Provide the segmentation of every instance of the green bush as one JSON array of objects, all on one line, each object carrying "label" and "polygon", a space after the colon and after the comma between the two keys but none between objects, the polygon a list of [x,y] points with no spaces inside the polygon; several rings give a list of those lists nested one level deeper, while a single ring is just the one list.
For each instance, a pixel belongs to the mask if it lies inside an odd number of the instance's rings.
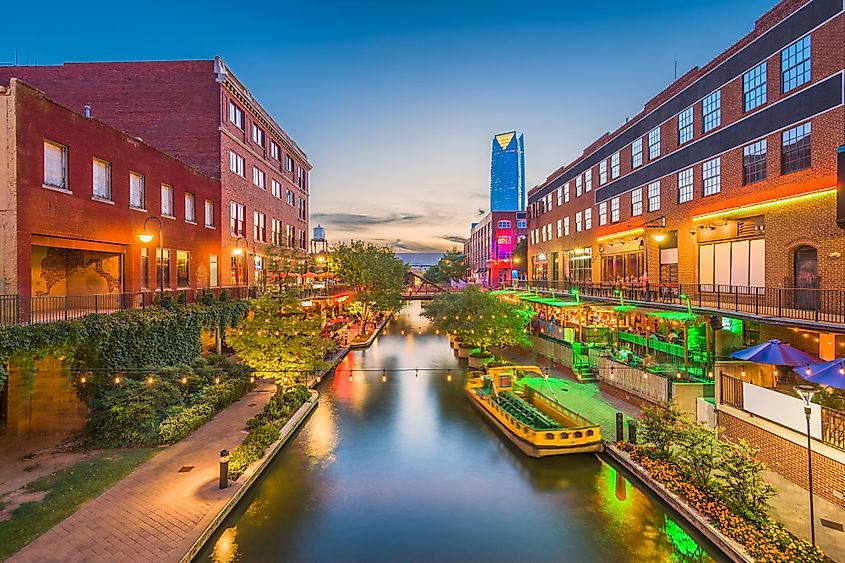
[{"label": "green bush", "polygon": [[180,440],[204,424],[213,417],[216,413],[215,409],[209,404],[205,403],[200,403],[180,410],[164,419],[159,426],[159,436],[162,443],[172,444]]},{"label": "green bush", "polygon": [[515,363],[506,359],[497,359],[493,361],[486,364],[486,367],[502,367],[511,366]]},{"label": "green bush", "polygon": [[477,358],[493,358],[494,356],[495,355],[490,352],[481,350],[475,350],[469,354],[470,357]]},{"label": "green bush", "polygon": [[168,414],[170,408],[182,404],[182,395],[177,386],[167,382],[161,382],[151,385],[130,379],[103,395],[91,405],[91,411],[87,425],[87,437],[90,443],[99,447],[153,446],[159,444],[159,424]]},{"label": "green bush", "polygon": [[229,478],[235,480],[240,477],[251,464],[263,457],[268,447],[279,439],[279,432],[283,424],[281,421],[272,421],[251,430],[244,442],[237,447],[230,455],[228,472]]}]

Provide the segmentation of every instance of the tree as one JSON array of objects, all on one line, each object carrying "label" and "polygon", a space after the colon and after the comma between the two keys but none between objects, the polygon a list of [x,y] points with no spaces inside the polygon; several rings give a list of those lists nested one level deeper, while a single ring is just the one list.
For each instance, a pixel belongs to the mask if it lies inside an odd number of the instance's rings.
[{"label": "tree", "polygon": [[513,268],[522,272],[527,271],[527,260],[528,238],[522,238],[514,248],[512,255],[512,260]]},{"label": "tree", "polygon": [[336,348],[336,342],[322,336],[320,317],[310,318],[303,309],[300,300],[291,293],[279,294],[267,294],[251,303],[250,311],[238,327],[227,331],[227,342],[235,351],[240,360],[260,374],[271,375],[275,378],[279,393],[283,393],[285,388],[306,380],[308,374],[326,368],[325,356]]},{"label": "tree", "polygon": [[678,446],[678,461],[687,472],[692,476],[695,483],[701,490],[709,490],[712,484],[712,473],[717,460],[716,456],[719,450],[718,430],[709,428],[701,423],[682,417],[678,422],[677,440]]},{"label": "tree", "polygon": [[733,510],[755,521],[762,521],[766,516],[769,508],[768,501],[774,495],[775,489],[764,480],[762,473],[766,467],[764,463],[757,458],[757,451],[744,440],[738,442],[724,441],[720,443],[719,469],[722,477],[721,489],[723,498]]},{"label": "tree", "polygon": [[361,321],[362,330],[375,314],[397,311],[401,306],[401,301],[404,284],[405,264],[395,256],[393,250],[386,246],[381,246],[361,241],[353,241],[349,244],[340,243],[333,246],[328,257],[328,266],[335,280],[347,284],[353,294],[350,301],[358,306],[352,308]]},{"label": "tree", "polygon": [[438,296],[425,306],[422,315],[431,320],[435,328],[456,335],[464,343],[470,346],[481,348],[485,353],[490,347],[527,346],[533,345],[526,330],[534,312],[525,306],[504,301],[475,287],[469,287],[462,291]]},{"label": "tree", "polygon": [[464,279],[465,275],[464,257],[463,253],[455,247],[445,253],[436,264],[428,268],[423,277],[432,283],[443,284],[447,283],[452,279]]},{"label": "tree", "polygon": [[669,460],[674,454],[673,446],[680,433],[681,420],[683,415],[674,404],[668,402],[660,406],[643,408],[639,423],[640,432],[643,442],[652,446],[651,454],[653,458]]}]

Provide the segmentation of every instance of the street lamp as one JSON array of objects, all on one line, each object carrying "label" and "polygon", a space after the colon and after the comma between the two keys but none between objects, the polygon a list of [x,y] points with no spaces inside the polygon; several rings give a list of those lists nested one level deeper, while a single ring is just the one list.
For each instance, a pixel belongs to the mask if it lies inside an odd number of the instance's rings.
[{"label": "street lamp", "polygon": [[804,411],[806,419],[807,448],[808,462],[809,505],[810,509],[810,520],[811,542],[815,545],[814,507],[813,496],[813,483],[812,464],[811,441],[811,402],[813,397],[817,391],[813,386],[807,385],[800,385],[793,387],[804,403]]},{"label": "street lamp", "polygon": [[[238,236],[236,240],[234,249],[232,251],[232,255],[238,258],[245,253],[248,248],[248,242],[246,238],[242,236]],[[238,267],[236,273],[236,283],[240,286],[240,267]],[[239,244],[242,240],[244,243],[244,247],[243,249],[239,247]],[[246,284],[248,285],[248,274],[247,276]],[[240,262],[240,260],[236,260],[236,264]],[[244,267],[246,264],[246,260],[244,260]]]},{"label": "street lamp", "polygon": [[155,235],[147,231],[147,223],[152,220],[156,221],[158,224],[159,251],[158,262],[160,262],[159,271],[160,269],[160,280],[161,298],[164,299],[165,283],[164,261],[163,248],[163,225],[161,220],[155,216],[150,216],[144,221],[143,226],[144,232],[137,235],[138,238],[142,243],[147,244],[151,242],[155,236]]}]

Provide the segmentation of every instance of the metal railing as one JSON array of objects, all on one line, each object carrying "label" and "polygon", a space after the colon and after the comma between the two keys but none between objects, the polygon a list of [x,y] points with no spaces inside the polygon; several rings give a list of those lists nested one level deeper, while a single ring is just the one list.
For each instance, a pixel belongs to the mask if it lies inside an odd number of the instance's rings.
[{"label": "metal railing", "polygon": [[837,448],[841,450],[845,450],[845,412],[821,406],[821,419],[822,441],[827,444]]},{"label": "metal railing", "polygon": [[740,409],[744,408],[743,382],[739,379],[730,376],[720,372],[720,402]]},{"label": "metal railing", "polygon": [[602,283],[534,280],[520,283],[518,287],[549,292],[564,293],[576,290],[582,297],[618,300],[621,295],[625,300],[663,304],[687,305],[681,295],[687,296],[693,307],[748,314],[765,317],[774,317],[815,322],[845,323],[845,290],[774,287],[729,286],[706,284],[682,284]]}]

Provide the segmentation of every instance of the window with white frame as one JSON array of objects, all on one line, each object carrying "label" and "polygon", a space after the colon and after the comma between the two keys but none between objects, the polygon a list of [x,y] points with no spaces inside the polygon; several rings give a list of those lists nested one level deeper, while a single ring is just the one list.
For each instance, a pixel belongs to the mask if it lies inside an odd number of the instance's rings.
[{"label": "window with white frame", "polygon": [[286,189],[286,203],[291,206],[295,206],[295,195],[293,191],[288,189]]},{"label": "window with white frame", "polygon": [[717,90],[704,98],[702,105],[703,130],[705,133],[720,126],[721,122],[721,97],[720,90]]},{"label": "window with white frame", "polygon": [[282,195],[281,194],[281,185],[277,180],[273,179],[271,179],[271,194],[275,197],[281,199]]},{"label": "window with white frame", "polygon": [[604,185],[607,181],[607,160],[602,160],[599,165],[599,185]]},{"label": "window with white frame", "polygon": [[253,216],[254,232],[254,240],[261,242],[267,242],[266,233],[266,217],[264,213],[259,212],[255,211]]},{"label": "window with white frame", "polygon": [[607,224],[607,202],[601,202],[598,207],[599,213],[598,211],[599,217],[599,226],[603,226]]},{"label": "window with white frame", "polygon": [[720,157],[704,162],[702,167],[703,171],[703,195],[708,196],[720,193]]},{"label": "window with white frame", "polygon": [[517,220],[517,228],[519,229],[523,229],[527,228],[527,221],[523,219],[524,220]]},{"label": "window with white frame", "polygon": [[575,229],[576,233],[581,232],[582,232],[583,228],[583,213],[580,211],[575,213]]},{"label": "window with white frame", "polygon": [[693,139],[693,108],[690,106],[678,114],[678,144],[681,145]]},{"label": "window with white frame", "polygon": [[51,141],[45,140],[43,145],[44,147],[44,184],[53,187],[64,190],[68,190],[68,150],[66,146]]},{"label": "window with white frame", "polygon": [[217,255],[209,255],[209,287],[219,287],[219,261]]},{"label": "window with white frame", "polygon": [[293,172],[293,160],[291,156],[286,154],[285,157],[285,170],[289,172]]},{"label": "window with white frame", "polygon": [[618,151],[611,156],[611,163],[610,167],[611,171],[611,179],[616,179],[620,174],[620,154]]},{"label": "window with white frame", "polygon": [[683,203],[691,201],[693,198],[693,169],[689,168],[678,173],[678,199],[679,203]]},{"label": "window with white frame", "polygon": [[637,188],[631,192],[631,216],[637,216],[642,215],[643,211],[643,199],[642,188]]},{"label": "window with white frame", "polygon": [[253,184],[261,189],[265,189],[265,175],[264,171],[256,167],[253,167]]},{"label": "window with white frame", "polygon": [[658,211],[661,206],[661,186],[660,181],[649,183],[648,188],[648,211],[651,212]]},{"label": "window with white frame", "polygon": [[542,243],[547,241],[547,235],[546,226],[543,226],[541,230]]},{"label": "window with white frame", "polygon": [[214,202],[211,200],[205,200],[205,227],[214,227],[215,223]]},{"label": "window with white frame", "polygon": [[781,58],[782,92],[786,93],[799,86],[803,85],[811,80],[811,37],[808,33],[808,35],[785,48],[781,53]]},{"label": "window with white frame", "polygon": [[273,245],[282,246],[284,243],[284,234],[281,221],[276,219],[272,219],[271,237],[271,241]]},{"label": "window with white frame", "polygon": [[563,202],[562,197],[562,188],[558,186],[557,191],[557,206],[559,207],[561,206]]},{"label": "window with white frame", "polygon": [[642,156],[642,138],[639,138],[632,142],[632,168],[636,168],[642,165],[643,160]]},{"label": "window with white frame", "polygon": [[507,220],[499,220],[497,226],[501,229],[507,229],[511,228],[511,221]]},{"label": "window with white frame", "polygon": [[588,208],[584,210],[584,224],[585,230],[590,230],[592,227],[592,208]]},{"label": "window with white frame", "polygon": [[576,177],[575,192],[575,196],[578,197],[582,195],[583,191],[582,176],[580,175]]},{"label": "window with white frame", "polygon": [[111,183],[111,164],[106,161],[95,158],[92,160],[93,170],[93,176],[92,180],[93,186],[93,196],[99,199],[111,201],[112,196]]},{"label": "window with white frame", "polygon": [[570,219],[568,216],[563,218],[564,236],[569,236],[570,234]]},{"label": "window with white frame", "polygon": [[766,103],[767,99],[767,67],[765,61],[743,74],[743,89],[744,111],[747,112]]},{"label": "window with white frame", "polygon": [[563,236],[563,232],[562,219],[559,219],[556,221],[557,237],[560,238]]},{"label": "window with white frame", "polygon": [[175,217],[174,206],[174,191],[172,186],[167,184],[161,183],[161,215],[169,217]]},{"label": "window with white frame", "polygon": [[584,188],[586,192],[592,191],[592,184],[593,172],[591,168],[584,173]]},{"label": "window with white frame", "polygon": [[650,161],[660,156],[661,150],[661,141],[660,128],[658,127],[648,132],[648,155]]},{"label": "window with white frame", "polygon": [[570,200],[570,183],[568,182],[564,184],[563,189],[564,199],[564,203],[568,203]]},{"label": "window with white frame", "polygon": [[145,198],[144,175],[130,171],[129,176],[130,200],[130,207],[135,209],[144,210]]},{"label": "window with white frame", "polygon": [[610,204],[611,212],[611,223],[619,222],[620,218],[620,197],[616,197],[612,199]]},{"label": "window with white frame", "polygon": [[195,198],[194,194],[187,192],[185,194],[185,221],[191,223],[196,223],[196,219]]},{"label": "window with white frame", "polygon": [[240,176],[245,177],[244,162],[244,158],[240,155],[234,152],[235,151],[230,151],[230,170]]},{"label": "window with white frame", "polygon": [[270,140],[270,153],[272,158],[278,161],[280,160],[280,148],[278,144],[274,141]]},{"label": "window with white frame", "polygon": [[244,114],[242,109],[233,102],[229,101],[229,121],[237,127],[242,130],[244,126]]},{"label": "window with white frame", "polygon": [[253,142],[262,147],[264,147],[265,137],[264,131],[254,123],[252,125],[252,136]]}]

